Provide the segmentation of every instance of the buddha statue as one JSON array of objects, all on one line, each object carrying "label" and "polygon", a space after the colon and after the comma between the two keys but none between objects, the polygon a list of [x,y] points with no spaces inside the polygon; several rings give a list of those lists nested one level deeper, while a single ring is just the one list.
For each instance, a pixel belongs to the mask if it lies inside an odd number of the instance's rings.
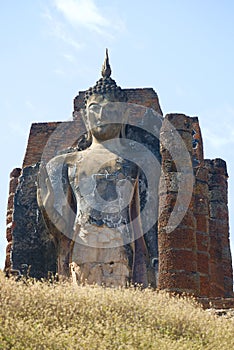
[{"label": "buddha statue", "polygon": [[87,283],[109,286],[125,286],[129,283],[140,284],[145,287],[151,284],[149,255],[142,228],[140,212],[139,179],[140,170],[137,159],[144,157],[135,147],[131,148],[125,138],[125,131],[128,115],[127,98],[124,92],[110,76],[111,72],[107,51],[102,70],[102,77],[95,85],[86,92],[85,101],[85,110],[83,117],[88,132],[89,146],[85,149],[55,156],[47,164],[40,167],[38,182],[38,203],[49,231],[53,235],[57,250],[57,267],[59,276],[71,276],[79,284]]}]

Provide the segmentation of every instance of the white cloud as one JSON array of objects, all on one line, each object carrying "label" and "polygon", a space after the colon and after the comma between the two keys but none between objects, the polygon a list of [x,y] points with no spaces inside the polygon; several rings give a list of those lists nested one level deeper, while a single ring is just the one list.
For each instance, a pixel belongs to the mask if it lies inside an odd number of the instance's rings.
[{"label": "white cloud", "polygon": [[55,74],[59,76],[66,76],[66,74],[64,70],[62,69],[56,68],[54,71]]},{"label": "white cloud", "polygon": [[72,54],[66,53],[65,53],[62,55],[67,61],[73,63],[71,62],[75,62],[75,58]]},{"label": "white cloud", "polygon": [[[94,39],[97,44],[97,37],[92,35],[94,34],[101,36],[109,41],[114,39],[116,35],[126,33],[126,28],[125,23],[118,14],[118,12],[111,3],[107,6],[101,8],[99,4],[97,7],[95,0],[50,0],[50,4],[44,10],[43,15],[49,26],[49,34],[57,38],[62,41],[67,45],[76,50],[80,50],[86,46],[88,42],[93,42]],[[65,57],[69,62],[69,57]]]},{"label": "white cloud", "polygon": [[78,43],[77,40],[74,40],[70,33],[69,34],[66,28],[62,22],[58,20],[54,15],[53,17],[51,13],[48,9],[43,13],[43,17],[48,21],[52,35],[56,37],[75,49],[78,50],[82,47],[82,44]]},{"label": "white cloud", "polygon": [[54,0],[55,7],[74,28],[82,27],[98,34],[103,35],[110,38],[113,38],[113,32],[124,32],[126,28],[123,20],[118,16],[117,12],[111,4],[107,7],[101,9],[96,5],[95,0]]},{"label": "white cloud", "polygon": [[103,33],[103,28],[109,27],[110,23],[101,13],[95,4],[93,0],[54,0],[55,5],[58,10],[63,13],[64,17],[71,23],[76,26],[76,25],[80,25],[89,29],[95,31],[100,34]]}]

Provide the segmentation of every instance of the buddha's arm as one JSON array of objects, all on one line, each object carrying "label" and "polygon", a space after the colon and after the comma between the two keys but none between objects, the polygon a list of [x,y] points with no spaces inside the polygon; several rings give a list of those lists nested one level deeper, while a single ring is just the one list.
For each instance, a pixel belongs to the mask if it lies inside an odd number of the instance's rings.
[{"label": "buddha's arm", "polygon": [[[46,167],[41,167],[38,178],[38,183],[37,196],[38,204],[42,212],[44,220],[49,232],[54,238],[57,246],[58,260],[58,275],[69,276],[69,265],[71,261],[72,252],[74,244],[74,239],[73,224],[75,215],[74,210],[75,206],[71,188],[69,185],[67,174],[63,174],[65,177],[65,183],[63,182],[60,204],[60,213],[56,208],[57,203],[60,199],[60,195],[57,194],[57,198],[55,198],[55,191],[50,180]],[[56,169],[55,164],[51,168],[50,175],[55,178],[56,175]],[[67,204],[67,208],[63,208],[64,200]],[[66,173],[67,168],[64,168]],[[62,182],[60,178],[58,181]],[[67,210],[69,206],[70,210]]]},{"label": "buddha's arm", "polygon": [[54,206],[54,191],[48,174],[45,166],[41,166],[38,176],[37,199],[38,205],[42,212],[45,223],[48,228],[50,233],[57,238],[66,228],[66,221],[59,213]]},{"label": "buddha's arm", "polygon": [[134,192],[130,208],[130,216],[133,234],[134,240],[133,246],[134,246],[133,269],[133,282],[141,284],[144,286],[148,286],[147,271],[147,267],[149,263],[149,259],[147,247],[144,239],[140,216],[140,204],[139,189],[138,178],[135,184]]}]

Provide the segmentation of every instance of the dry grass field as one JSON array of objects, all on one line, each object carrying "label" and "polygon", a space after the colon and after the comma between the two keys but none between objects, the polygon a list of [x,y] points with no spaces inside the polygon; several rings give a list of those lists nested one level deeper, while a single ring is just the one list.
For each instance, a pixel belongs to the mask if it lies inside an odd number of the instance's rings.
[{"label": "dry grass field", "polygon": [[211,312],[204,311],[193,299],[172,297],[166,293],[132,288],[126,289],[110,289],[94,286],[75,287],[68,283],[60,283],[38,282],[31,280],[25,282],[17,282],[5,278],[4,274],[0,271],[0,349],[4,350],[11,349],[18,350],[81,349],[90,350],[97,349],[101,350],[134,349],[184,350],[195,349],[229,350],[234,349],[234,318],[220,317]]}]

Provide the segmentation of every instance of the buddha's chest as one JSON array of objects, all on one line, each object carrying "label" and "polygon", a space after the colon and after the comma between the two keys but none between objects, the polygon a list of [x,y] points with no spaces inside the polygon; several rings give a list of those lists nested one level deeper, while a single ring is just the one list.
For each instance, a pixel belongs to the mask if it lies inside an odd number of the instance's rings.
[{"label": "buddha's chest", "polygon": [[91,206],[97,208],[98,210],[112,206],[117,208],[118,207],[126,206],[131,200],[138,174],[137,166],[128,160],[122,158],[112,154],[106,154],[106,156],[101,159],[97,156],[96,159],[87,157],[78,161],[73,167],[69,169],[69,173],[70,183],[71,183],[78,202],[86,202]]}]

